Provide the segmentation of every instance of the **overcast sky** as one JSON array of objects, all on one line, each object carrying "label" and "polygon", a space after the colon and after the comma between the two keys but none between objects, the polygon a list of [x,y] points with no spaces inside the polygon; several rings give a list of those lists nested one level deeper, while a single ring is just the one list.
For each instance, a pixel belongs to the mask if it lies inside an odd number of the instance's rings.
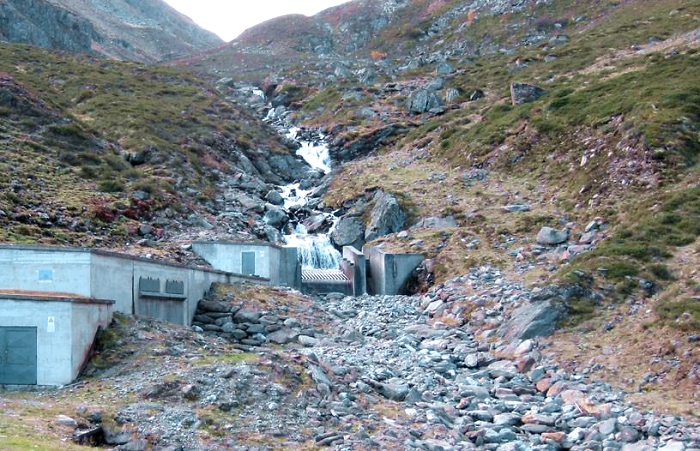
[{"label": "overcast sky", "polygon": [[272,18],[287,14],[298,13],[310,16],[330,7],[344,3],[349,0],[164,0],[170,5],[196,22],[200,26],[217,34],[226,41],[231,41],[246,29]]}]

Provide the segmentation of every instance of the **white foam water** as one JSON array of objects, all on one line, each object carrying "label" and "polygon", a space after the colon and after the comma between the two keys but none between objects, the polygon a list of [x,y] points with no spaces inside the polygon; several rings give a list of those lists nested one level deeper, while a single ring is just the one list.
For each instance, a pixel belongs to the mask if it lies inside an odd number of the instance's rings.
[{"label": "white foam water", "polygon": [[[332,244],[328,234],[320,234],[308,235],[306,228],[301,224],[297,224],[294,234],[284,236],[288,246],[297,248],[300,261],[303,269],[339,269],[342,256]],[[299,141],[302,147],[297,150],[297,155],[301,156],[310,166],[325,173],[330,172],[330,155],[328,145],[305,141]],[[281,194],[284,200],[284,207],[288,210],[293,207],[302,207],[306,205],[310,190],[301,190],[298,182],[281,187]],[[288,137],[297,141],[298,128],[291,128]]]}]

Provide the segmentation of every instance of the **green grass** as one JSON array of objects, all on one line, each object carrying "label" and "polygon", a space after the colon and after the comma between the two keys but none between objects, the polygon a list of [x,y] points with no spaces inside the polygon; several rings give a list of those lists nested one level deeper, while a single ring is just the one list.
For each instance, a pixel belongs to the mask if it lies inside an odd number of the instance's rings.
[{"label": "green grass", "polygon": [[667,324],[685,331],[700,331],[700,299],[690,299],[682,298],[678,299],[670,296],[667,296],[658,302],[654,307],[655,311],[663,323]]},{"label": "green grass", "polygon": [[577,271],[592,275],[604,274],[600,283],[613,284],[618,295],[623,297],[639,290],[638,277],[653,282],[658,288],[674,278],[666,263],[673,255],[677,247],[693,243],[700,234],[700,187],[694,187],[676,193],[647,200],[630,213],[625,225],[618,227],[609,238],[603,241],[591,252],[577,256],[562,273],[564,278]]}]

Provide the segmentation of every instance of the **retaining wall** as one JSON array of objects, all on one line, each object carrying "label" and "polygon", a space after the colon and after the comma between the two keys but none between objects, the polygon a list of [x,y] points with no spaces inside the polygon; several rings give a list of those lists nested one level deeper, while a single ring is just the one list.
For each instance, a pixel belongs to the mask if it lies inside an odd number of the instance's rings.
[{"label": "retaining wall", "polygon": [[388,295],[402,294],[408,279],[414,270],[418,267],[425,257],[419,254],[393,254],[387,253],[381,248],[373,246],[365,246],[363,249],[364,256],[369,260],[369,272],[367,280],[367,286],[369,293],[373,294]]}]

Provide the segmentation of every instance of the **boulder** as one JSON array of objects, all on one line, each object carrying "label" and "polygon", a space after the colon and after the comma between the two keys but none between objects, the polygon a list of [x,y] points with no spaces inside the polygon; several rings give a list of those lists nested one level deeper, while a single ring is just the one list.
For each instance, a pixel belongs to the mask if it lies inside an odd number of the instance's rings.
[{"label": "boulder", "polygon": [[566,308],[560,303],[554,302],[550,300],[540,302],[524,304],[513,311],[508,321],[499,330],[499,335],[508,341],[520,340],[524,340],[539,336],[549,336],[555,331],[557,323],[566,316]]},{"label": "boulder", "polygon": [[197,307],[199,311],[204,312],[227,313],[231,312],[231,308],[230,304],[222,301],[211,301],[202,299],[198,303]]},{"label": "boulder", "polygon": [[372,210],[370,223],[364,235],[365,243],[384,235],[401,231],[407,218],[407,214],[401,207],[397,199],[391,194],[379,190],[375,196],[375,205]]},{"label": "boulder", "polygon": [[290,343],[296,340],[299,335],[299,332],[285,328],[281,329],[271,333],[267,336],[270,342],[278,344],[285,344]]},{"label": "boulder", "polygon": [[568,43],[570,41],[570,37],[568,35],[564,34],[559,34],[554,36],[549,39],[549,44],[553,46],[563,45]]},{"label": "boulder", "polygon": [[409,97],[407,106],[410,112],[419,114],[431,111],[437,111],[444,108],[444,103],[440,97],[437,94],[426,89],[423,89],[413,92]]},{"label": "boulder", "polygon": [[515,204],[510,204],[503,207],[504,210],[508,212],[515,213],[524,212],[528,212],[531,210],[531,206],[529,204],[521,203],[513,203]]},{"label": "boulder", "polygon": [[446,75],[452,74],[454,71],[454,67],[448,63],[445,62],[440,64],[436,67],[436,74],[437,76]]},{"label": "boulder", "polygon": [[543,96],[546,93],[543,89],[531,84],[519,83],[511,83],[511,96],[512,104],[515,105],[532,102]]},{"label": "boulder", "polygon": [[428,228],[453,228],[458,227],[458,223],[453,216],[448,216],[446,217],[429,217],[420,219],[416,224],[411,227],[411,229]]},{"label": "boulder", "polygon": [[543,227],[539,232],[536,239],[536,242],[541,245],[557,245],[566,242],[569,238],[569,231],[567,230],[562,231],[549,227]]},{"label": "boulder", "polygon": [[264,221],[269,225],[277,229],[281,228],[287,223],[288,219],[287,213],[284,209],[279,207],[272,204],[266,204],[265,207]]},{"label": "boulder", "polygon": [[265,197],[265,198],[268,202],[276,206],[280,206],[283,205],[284,201],[280,193],[274,190],[270,190]]},{"label": "boulder", "polygon": [[373,69],[369,68],[363,68],[357,71],[357,76],[360,83],[367,84],[373,84],[376,80],[376,73]]},{"label": "boulder", "polygon": [[344,246],[352,246],[360,250],[364,244],[365,229],[364,224],[360,218],[349,216],[345,217],[341,218],[331,235],[331,240],[334,245],[342,248]]},{"label": "boulder", "polygon": [[455,101],[459,98],[461,94],[459,90],[455,88],[448,88],[445,92],[445,100],[447,103],[451,103]]},{"label": "boulder", "polygon": [[305,219],[302,223],[306,229],[308,233],[313,234],[318,233],[322,233],[327,230],[330,225],[331,225],[326,216],[322,214],[316,214]]},{"label": "boulder", "polygon": [[437,77],[429,82],[429,83],[425,85],[425,88],[432,91],[438,91],[443,89],[445,84],[445,80],[441,77]]},{"label": "boulder", "polygon": [[469,96],[469,101],[475,101],[485,97],[485,93],[481,90],[479,89],[475,89],[477,90],[472,91]]}]

